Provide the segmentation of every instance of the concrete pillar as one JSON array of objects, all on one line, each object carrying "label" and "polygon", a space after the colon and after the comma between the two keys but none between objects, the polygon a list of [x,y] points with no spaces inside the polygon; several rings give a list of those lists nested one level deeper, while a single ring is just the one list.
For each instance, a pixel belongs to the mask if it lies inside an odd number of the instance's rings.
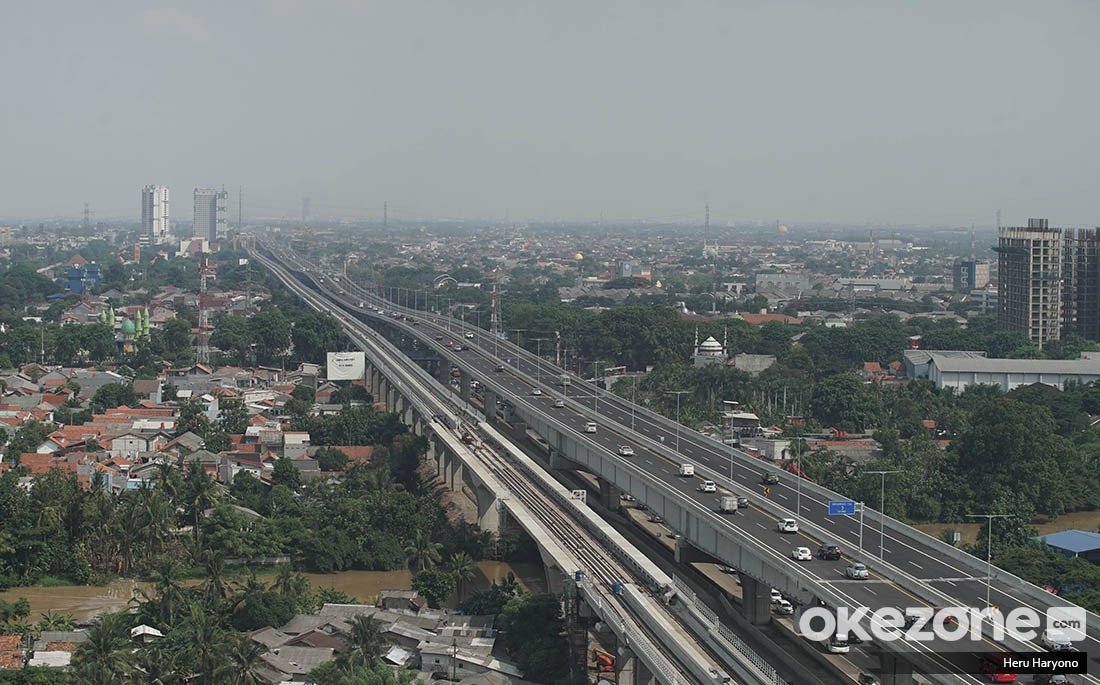
[{"label": "concrete pillar", "polygon": [[382,376],[380,371],[372,365],[370,375],[370,390],[373,401],[378,401],[381,395]]},{"label": "concrete pillar", "polygon": [[622,490],[612,482],[602,478],[598,478],[600,489],[600,500],[602,505],[609,510],[616,510],[619,506]]},{"label": "concrete pillar", "polygon": [[499,534],[501,519],[500,513],[502,508],[501,504],[496,495],[483,486],[475,486],[478,527],[483,531]]},{"label": "concrete pillar", "polygon": [[656,685],[657,681],[655,676],[650,671],[641,659],[635,659],[634,670],[634,685]]},{"label": "concrete pillar", "polygon": [[517,420],[511,424],[514,437],[519,440],[526,440],[527,436],[526,434],[527,424],[523,421],[519,421]]},{"label": "concrete pillar", "polygon": [[771,619],[770,585],[756,580],[742,573],[740,577],[742,584],[742,598],[743,612],[747,620],[754,625],[768,625]]},{"label": "concrete pillar", "polygon": [[460,385],[460,396],[464,402],[468,403],[470,399],[471,389],[470,385],[471,379],[468,372],[463,372],[460,377],[459,381]]},{"label": "concrete pillar", "polygon": [[900,655],[882,650],[880,654],[880,682],[884,685],[913,685],[913,665]]},{"label": "concrete pillar", "polygon": [[451,376],[450,374],[452,365],[450,361],[445,359],[441,359],[438,364],[437,373],[437,380],[444,385],[449,387]]},{"label": "concrete pillar", "polygon": [[617,685],[634,685],[634,681],[637,664],[637,657],[632,651],[625,647],[620,647],[618,656],[615,661],[616,675],[615,681]]},{"label": "concrete pillar", "polygon": [[497,409],[496,404],[498,397],[494,391],[483,387],[484,413],[487,419],[491,420],[495,418]]}]

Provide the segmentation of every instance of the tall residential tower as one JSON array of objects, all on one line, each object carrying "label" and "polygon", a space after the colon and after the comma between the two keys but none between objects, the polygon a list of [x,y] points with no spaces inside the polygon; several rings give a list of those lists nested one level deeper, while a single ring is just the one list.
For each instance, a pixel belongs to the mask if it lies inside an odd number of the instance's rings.
[{"label": "tall residential tower", "polygon": [[204,238],[213,243],[226,236],[227,228],[227,212],[228,192],[223,190],[195,188],[194,193],[194,224],[193,237],[198,238]]},{"label": "tall residential tower", "polygon": [[1049,341],[1059,340],[1061,336],[1063,293],[1062,269],[1063,263],[1063,242],[1062,229],[1048,227],[1047,219],[1029,219],[1027,227],[1003,227],[998,231],[998,323],[1001,328],[1025,333],[1031,342],[1041,347]]},{"label": "tall residential tower", "polygon": [[141,243],[147,245],[159,245],[168,242],[170,230],[169,197],[169,187],[158,185],[146,185],[142,191],[142,226]]}]

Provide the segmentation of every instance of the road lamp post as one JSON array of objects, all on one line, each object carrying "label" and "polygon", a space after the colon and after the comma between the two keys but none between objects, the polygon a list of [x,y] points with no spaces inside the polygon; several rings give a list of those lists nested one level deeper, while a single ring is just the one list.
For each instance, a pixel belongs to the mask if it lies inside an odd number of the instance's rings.
[{"label": "road lamp post", "polygon": [[884,540],[885,500],[885,479],[886,475],[900,473],[900,470],[879,470],[875,471],[865,471],[865,474],[880,475],[881,479],[880,494],[880,559],[884,559]]},{"label": "road lamp post", "polygon": [[599,384],[600,380],[599,375],[599,361],[593,361],[591,363],[593,367],[593,379],[594,383],[593,388],[593,397],[594,401],[593,406],[593,412],[598,418],[598,400]]},{"label": "road lamp post", "polygon": [[545,337],[533,338],[537,343],[537,356],[538,358],[536,362],[536,378],[537,384],[541,384],[541,342],[550,339]]},{"label": "road lamp post", "polygon": [[990,601],[991,597],[991,558],[992,530],[993,520],[1000,518],[1015,518],[1014,514],[965,514],[969,518],[984,518],[987,522],[987,562],[986,595],[986,604],[987,608],[992,606]]},{"label": "road lamp post", "polygon": [[678,455],[680,451],[680,397],[684,394],[689,394],[690,391],[682,390],[675,391],[666,391],[666,394],[676,395],[676,427],[675,448]]},{"label": "road lamp post", "polygon": [[635,431],[635,415],[636,399],[637,377],[635,374],[632,378],[631,410],[631,432]]},{"label": "road lamp post", "polygon": [[[732,417],[731,416],[729,429],[730,431],[730,443],[729,466],[729,478],[732,482],[733,478],[734,455],[735,451],[734,441],[734,430]],[[731,412],[733,407],[739,406],[740,402],[729,400],[723,400],[722,403],[727,406],[731,407]]]}]

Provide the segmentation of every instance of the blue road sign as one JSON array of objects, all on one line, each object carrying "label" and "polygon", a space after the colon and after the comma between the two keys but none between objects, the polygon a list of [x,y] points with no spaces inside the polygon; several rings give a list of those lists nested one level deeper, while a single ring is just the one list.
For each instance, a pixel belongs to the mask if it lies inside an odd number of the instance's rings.
[{"label": "blue road sign", "polygon": [[856,503],[853,501],[847,500],[849,501],[828,501],[828,512],[830,516],[853,515],[856,513]]}]

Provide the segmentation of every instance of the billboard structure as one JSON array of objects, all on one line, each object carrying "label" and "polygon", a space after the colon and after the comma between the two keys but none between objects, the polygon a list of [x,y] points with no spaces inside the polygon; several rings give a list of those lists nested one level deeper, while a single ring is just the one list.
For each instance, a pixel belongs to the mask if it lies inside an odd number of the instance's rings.
[{"label": "billboard structure", "polygon": [[327,352],[327,380],[361,380],[365,374],[365,354],[361,351],[356,352]]}]

